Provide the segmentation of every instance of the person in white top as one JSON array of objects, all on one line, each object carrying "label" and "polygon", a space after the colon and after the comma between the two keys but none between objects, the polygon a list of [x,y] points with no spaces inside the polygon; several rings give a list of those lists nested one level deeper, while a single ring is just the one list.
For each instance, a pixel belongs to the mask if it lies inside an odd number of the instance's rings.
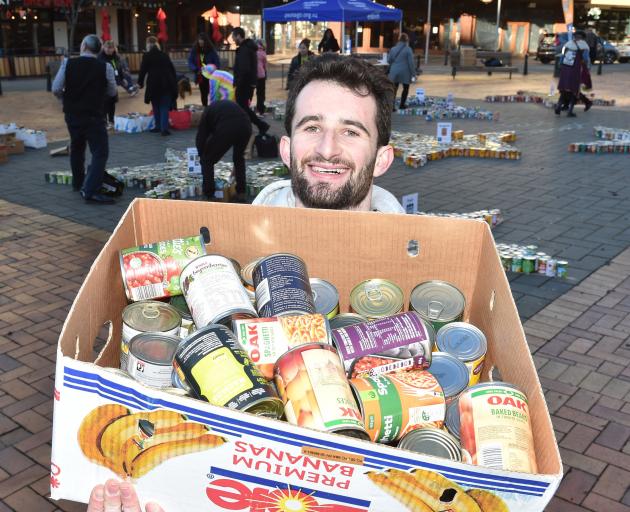
[{"label": "person in white top", "polygon": [[393,85],[384,74],[362,59],[334,54],[326,54],[310,60],[300,70],[292,84],[286,107],[285,128],[288,135],[282,137],[279,146],[281,158],[291,171],[291,179],[269,184],[256,198],[252,204],[278,206],[352,210],[374,210],[390,213],[404,213],[403,208],[392,194],[373,184],[373,179],[384,174],[392,164],[394,157],[393,149],[389,144],[391,129],[391,107],[393,100]]}]

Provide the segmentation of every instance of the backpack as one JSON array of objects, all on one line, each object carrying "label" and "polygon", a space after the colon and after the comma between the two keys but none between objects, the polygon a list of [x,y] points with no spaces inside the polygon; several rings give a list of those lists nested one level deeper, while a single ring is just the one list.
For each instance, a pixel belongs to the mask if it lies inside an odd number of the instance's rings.
[{"label": "backpack", "polygon": [[265,158],[278,158],[278,140],[276,136],[267,134],[260,134],[255,136],[254,144],[258,157]]},{"label": "backpack", "polygon": [[105,195],[114,197],[121,196],[123,192],[125,184],[120,180],[105,172],[100,192]]}]

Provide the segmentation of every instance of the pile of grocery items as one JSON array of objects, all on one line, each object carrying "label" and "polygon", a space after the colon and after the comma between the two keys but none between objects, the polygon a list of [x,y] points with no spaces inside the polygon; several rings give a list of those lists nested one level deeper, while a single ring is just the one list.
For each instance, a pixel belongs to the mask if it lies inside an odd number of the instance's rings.
[{"label": "pile of grocery items", "polygon": [[9,139],[5,139],[5,143],[0,144],[8,147],[6,148],[7,154],[13,154],[22,153],[25,147],[37,149],[45,148],[47,145],[47,136],[45,131],[31,129],[19,126],[15,123],[8,123],[4,124],[0,124],[0,135],[8,135]]},{"label": "pile of grocery items", "polygon": [[466,136],[462,130],[452,131],[452,142],[439,142],[435,136],[412,133],[399,132],[393,131],[391,135],[390,144],[394,147],[395,156],[403,158],[406,165],[415,168],[424,166],[430,161],[451,157],[491,158],[513,160],[519,160],[522,152],[510,144],[516,140],[516,135],[514,131],[480,133]]},{"label": "pile of grocery items", "polygon": [[480,109],[479,107],[465,107],[454,103],[451,98],[433,97],[428,96],[422,99],[415,97],[410,97],[407,101],[406,108],[402,109],[398,108],[396,112],[400,115],[424,116],[427,121],[451,119],[470,119],[494,121],[499,121],[499,113]]},{"label": "pile of grocery items", "polygon": [[496,246],[505,271],[508,272],[531,274],[535,273],[549,277],[556,277],[564,279],[568,278],[568,261],[563,259],[558,259],[538,250],[537,245],[530,245],[524,246],[516,244],[497,243]]},{"label": "pile of grocery items", "polygon": [[120,251],[122,281],[129,303],[122,313],[122,337],[119,372],[145,385],[252,414],[283,420],[295,425],[404,448],[416,452],[496,469],[536,473],[537,468],[526,396],[512,384],[501,382],[479,383],[488,346],[484,332],[464,319],[466,297],[457,287],[444,281],[432,280],[416,284],[407,300],[396,282],[375,278],[356,283],[349,296],[350,311],[340,312],[338,291],[333,283],[309,276],[306,262],[293,254],[276,252],[244,263],[216,254],[206,254],[203,237],[197,236],[153,243]]},{"label": "pile of grocery items", "polygon": [[[485,102],[492,103],[528,103],[541,104],[547,108],[553,108],[559,99],[554,88],[553,94],[547,95],[540,93],[520,90],[514,95],[489,95],[485,97]],[[594,93],[590,93],[588,96],[594,106],[616,106],[616,99],[608,100],[600,98],[596,98]]]},{"label": "pile of grocery items", "polygon": [[598,126],[594,126],[594,134],[597,138],[605,140],[586,142],[574,142],[569,144],[568,149],[569,152],[591,153],[622,153],[626,154],[630,153],[630,130]]},{"label": "pile of grocery items", "polygon": [[485,209],[476,211],[463,213],[439,212],[418,212],[417,214],[422,216],[466,219],[481,220],[486,222],[491,229],[502,223],[504,219],[500,209]]}]

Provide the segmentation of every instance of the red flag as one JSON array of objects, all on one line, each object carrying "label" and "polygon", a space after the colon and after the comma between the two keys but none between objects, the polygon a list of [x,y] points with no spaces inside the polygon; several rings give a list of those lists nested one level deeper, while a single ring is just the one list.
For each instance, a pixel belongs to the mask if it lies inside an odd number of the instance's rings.
[{"label": "red flag", "polygon": [[111,40],[110,27],[110,17],[108,12],[106,9],[102,9],[102,40],[105,41]]},{"label": "red flag", "polygon": [[157,16],[159,31],[157,37],[159,41],[165,42],[168,40],[168,36],[166,22],[167,17],[165,11],[161,8],[158,9]]}]

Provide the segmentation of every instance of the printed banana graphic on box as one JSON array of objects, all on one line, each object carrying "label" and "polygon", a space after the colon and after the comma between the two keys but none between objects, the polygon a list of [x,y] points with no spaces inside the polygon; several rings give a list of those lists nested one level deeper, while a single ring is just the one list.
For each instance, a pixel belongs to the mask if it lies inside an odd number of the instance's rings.
[{"label": "printed banana graphic on box", "polygon": [[393,469],[382,472],[371,471],[366,474],[371,481],[405,506],[412,512],[441,512],[445,510],[452,512],[509,512],[509,508],[501,498],[490,492],[478,489],[472,489],[467,491],[456,483],[435,472],[421,469],[414,469],[409,472]]},{"label": "printed banana graphic on box", "polygon": [[165,461],[173,457],[197,452],[220,446],[226,442],[224,438],[210,433],[207,426],[196,422],[188,421],[184,415],[168,410],[161,410],[132,413],[124,405],[108,404],[96,408],[86,415],[81,423],[77,437],[82,452],[89,460],[110,469],[122,478],[140,478]]}]

